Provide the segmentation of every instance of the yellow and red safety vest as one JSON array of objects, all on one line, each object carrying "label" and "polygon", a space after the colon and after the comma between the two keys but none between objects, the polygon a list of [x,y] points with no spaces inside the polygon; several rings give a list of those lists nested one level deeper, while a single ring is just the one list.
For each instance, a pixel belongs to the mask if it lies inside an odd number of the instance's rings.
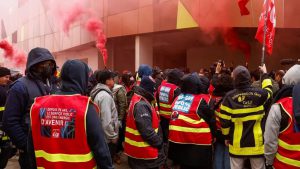
[{"label": "yellow and red safety vest", "polygon": [[163,81],[161,85],[158,89],[159,103],[160,108],[159,112],[160,116],[165,118],[169,120],[172,112],[172,104],[175,98],[174,97],[174,93],[177,88],[179,87],[174,84],[169,83],[165,81]]},{"label": "yellow and red safety vest", "polygon": [[293,101],[291,97],[287,98],[283,98],[276,103],[281,106],[281,110],[285,112],[289,117],[289,123],[288,127],[281,132],[278,137],[278,148],[275,160],[273,166],[277,169],[300,169],[300,133],[296,133],[294,130],[295,118],[294,120],[293,109]]},{"label": "yellow and red safety vest", "polygon": [[90,102],[90,98],[79,95],[53,95],[49,96],[37,97],[30,111],[31,121],[31,127],[36,160],[37,168],[52,169],[81,168],[89,169],[96,168],[96,163],[87,141],[86,126],[86,117],[88,106]]},{"label": "yellow and red safety vest", "polygon": [[212,145],[212,137],[210,129],[208,124],[202,118],[198,116],[197,111],[200,104],[203,99],[207,102],[209,102],[209,96],[200,94],[201,95],[184,94],[180,94],[174,101],[172,107],[173,112],[172,112],[169,129],[169,141],[176,143],[183,144],[207,145]]},{"label": "yellow and red safety vest", "polygon": [[134,116],[134,109],[136,104],[142,100],[149,104],[150,107],[151,105],[152,113],[152,126],[155,131],[158,132],[159,124],[159,118],[157,113],[154,107],[143,97],[135,93],[132,98],[131,102],[130,103],[129,110],[126,121],[126,126],[125,139],[124,150],[125,154],[133,158],[140,159],[150,160],[151,159],[157,159],[158,157],[158,149],[150,145],[145,141],[143,139],[137,128]]}]

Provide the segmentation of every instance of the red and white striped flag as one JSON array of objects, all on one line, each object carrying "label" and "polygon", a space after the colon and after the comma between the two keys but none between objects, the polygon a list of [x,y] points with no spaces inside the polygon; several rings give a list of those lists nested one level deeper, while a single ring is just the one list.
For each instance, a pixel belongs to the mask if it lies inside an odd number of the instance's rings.
[{"label": "red and white striped flag", "polygon": [[[266,50],[269,55],[271,55],[273,50],[273,44],[275,35],[276,19],[275,4],[274,0],[270,0],[265,0],[264,2],[263,9],[259,21],[258,29],[255,38],[261,43],[263,43],[264,31],[265,17],[266,11],[268,8],[266,20],[266,37],[265,42]],[[267,2],[267,1],[268,1],[268,5]]]}]

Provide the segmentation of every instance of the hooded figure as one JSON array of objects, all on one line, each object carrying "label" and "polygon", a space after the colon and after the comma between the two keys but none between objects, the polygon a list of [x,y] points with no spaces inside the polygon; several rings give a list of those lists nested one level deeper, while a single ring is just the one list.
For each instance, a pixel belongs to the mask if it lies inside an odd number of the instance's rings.
[{"label": "hooded figure", "polygon": [[[285,113],[281,107],[277,102],[285,98],[292,98],[293,106],[293,111],[295,122],[295,126],[291,126],[294,128],[294,132],[299,132],[300,127],[297,119],[299,119],[300,95],[300,80],[299,76],[300,70],[300,65],[295,65],[289,69],[283,78],[282,83],[283,81],[283,86],[281,90],[277,94],[272,102],[274,103],[271,108],[267,119],[265,132],[264,136],[265,140],[265,150],[266,164],[271,167],[272,167],[275,158],[278,151],[279,141],[279,135],[285,134],[283,130],[287,129],[290,125],[289,118],[290,120],[289,114]],[[299,144],[295,139],[294,143]],[[289,146],[293,149],[293,144]],[[295,156],[296,158],[300,156]],[[288,168],[288,166],[285,167]]]},{"label": "hooded figure", "polygon": [[[86,132],[87,138],[78,138],[81,139],[87,139],[87,141],[98,167],[105,169],[112,169],[113,167],[111,158],[109,154],[109,150],[105,140],[104,132],[103,132],[96,108],[94,104],[90,102],[87,109],[86,118]],[[86,95],[88,83],[88,72],[89,70],[87,65],[81,61],[77,60],[68,60],[62,67],[61,75],[62,85],[60,89],[56,94],[59,95],[73,95],[77,94],[82,95]],[[34,169],[36,166],[35,156],[31,130],[28,145],[28,152],[30,153]],[[66,103],[59,103],[62,104],[68,104]]]},{"label": "hooded figure", "polygon": [[22,77],[12,84],[11,88],[10,88],[6,104],[6,108],[3,117],[3,125],[4,129],[12,141],[17,147],[18,149],[22,150],[20,154],[19,162],[22,169],[26,169],[29,165],[28,159],[28,155],[26,152],[26,148],[28,132],[28,127],[30,122],[29,117],[29,112],[35,98],[40,96],[49,95],[50,93],[54,93],[57,89],[57,84],[54,84],[53,79],[56,68],[56,64],[54,58],[48,50],[43,48],[33,48],[29,53],[26,66],[26,76]]},{"label": "hooded figure", "polygon": [[[169,137],[169,147],[168,157],[172,160],[177,164],[179,164],[181,168],[187,169],[202,168],[208,169],[212,168],[212,145],[201,145],[188,143],[184,142],[184,137],[182,142],[178,143],[174,141]],[[193,98],[189,101],[184,100],[179,100],[178,105],[184,104],[184,109],[190,107],[187,112],[183,113],[185,114],[189,114],[193,115],[194,112],[192,112],[191,105],[198,105],[196,112],[199,117],[205,121],[210,129],[210,133],[214,138],[216,128],[213,116],[213,110],[210,109],[208,103],[204,100],[205,95],[201,95],[202,99],[200,99],[199,103],[195,103],[194,100],[195,97],[199,97],[203,89],[203,85],[199,78],[198,74],[189,74],[182,77],[181,94],[176,98]],[[177,100],[175,99],[172,106],[173,112],[170,122],[170,126],[178,123],[173,123],[172,121],[176,120],[176,116],[173,120],[173,114],[177,111],[182,112],[179,110],[175,109],[177,104]],[[179,126],[185,128],[190,128],[187,126]],[[170,137],[172,131],[170,129]],[[178,116],[182,116],[184,114],[181,114]]]}]

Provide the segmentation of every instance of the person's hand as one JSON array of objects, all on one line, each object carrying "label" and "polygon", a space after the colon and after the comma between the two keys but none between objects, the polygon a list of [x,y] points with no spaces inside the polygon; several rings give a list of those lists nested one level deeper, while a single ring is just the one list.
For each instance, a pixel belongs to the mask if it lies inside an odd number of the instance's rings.
[{"label": "person's hand", "polygon": [[259,66],[260,71],[264,74],[267,73],[267,69],[265,64],[262,65],[264,66]]},{"label": "person's hand", "polygon": [[217,64],[216,68],[215,73],[218,74],[221,72],[222,68],[221,63],[217,63]]},{"label": "person's hand", "polygon": [[228,147],[230,143],[230,140],[225,140],[225,145]]},{"label": "person's hand", "polygon": [[114,139],[111,140],[111,141],[113,144],[117,144],[118,142],[118,138]]}]

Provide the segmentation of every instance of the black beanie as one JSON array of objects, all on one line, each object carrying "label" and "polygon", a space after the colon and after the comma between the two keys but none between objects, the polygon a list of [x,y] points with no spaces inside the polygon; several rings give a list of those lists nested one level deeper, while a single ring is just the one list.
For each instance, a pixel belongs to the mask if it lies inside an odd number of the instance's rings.
[{"label": "black beanie", "polygon": [[151,80],[149,76],[144,76],[141,81],[140,86],[142,88],[151,94],[154,95],[155,87],[154,89],[155,83],[153,80]]},{"label": "black beanie", "polygon": [[10,70],[9,69],[4,67],[0,67],[0,77],[6,76],[7,75],[11,75]]}]

